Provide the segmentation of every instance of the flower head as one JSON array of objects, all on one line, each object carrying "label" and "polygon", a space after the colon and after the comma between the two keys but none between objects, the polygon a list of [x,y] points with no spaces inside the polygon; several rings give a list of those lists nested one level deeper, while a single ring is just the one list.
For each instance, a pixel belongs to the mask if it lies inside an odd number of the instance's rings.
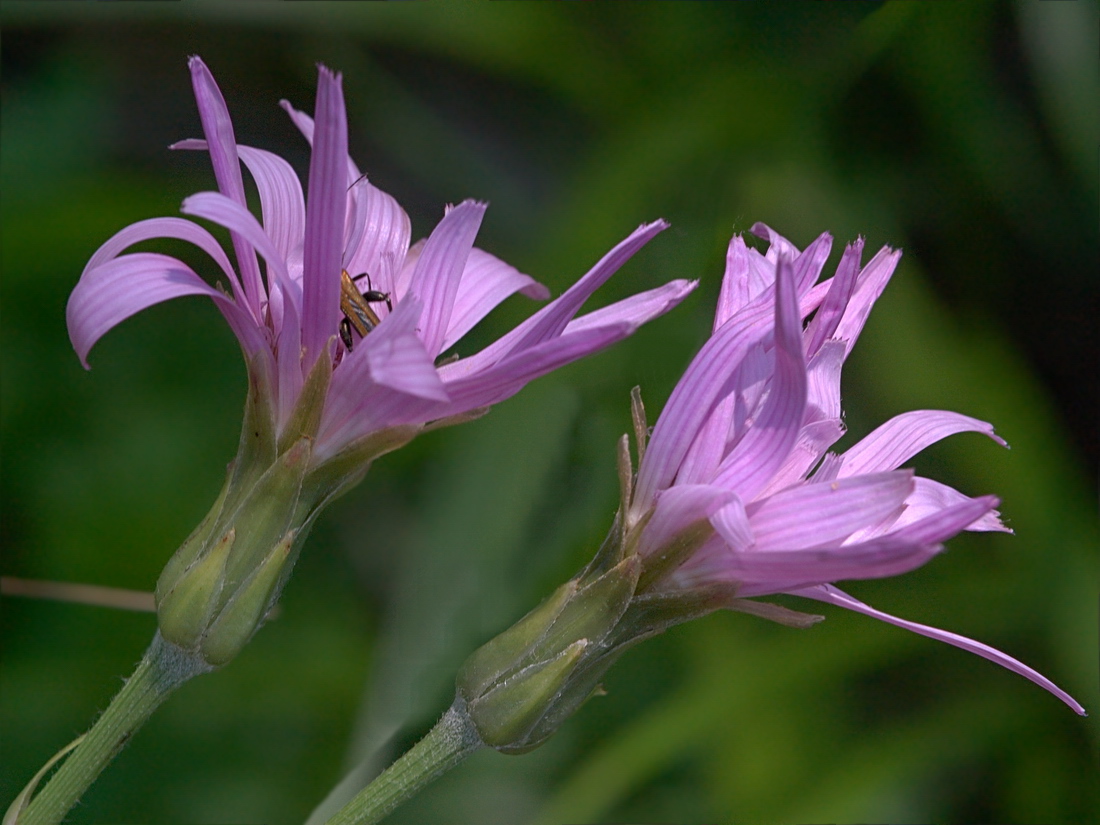
[{"label": "flower head", "polygon": [[625,649],[669,627],[720,609],[734,609],[802,628],[822,619],[752,598],[784,593],[839,605],[972,651],[1028,678],[1083,715],[1083,707],[1044,676],[1015,659],[980,642],[883,613],[842,592],[832,582],[893,576],[920,566],[942,550],[944,541],[964,530],[1003,530],[994,496],[973,497],[899,467],[923,448],[953,433],[975,431],[1003,444],[987,423],[953,412],[925,410],[899,415],[841,454],[827,452],[844,433],[840,401],[840,372],[873,306],[895,269],[901,253],[884,247],[866,266],[861,266],[862,240],[846,248],[834,277],[817,283],[832,243],[825,233],[802,252],[765,225],[757,224],[752,231],[771,241],[766,256],[747,247],[740,235],[731,240],[713,331],[671,395],[650,436],[638,390],[633,395],[639,469],[635,478],[626,435],[620,442],[621,507],[607,539],[585,569],[524,618],[470,656],[458,676],[456,706],[470,717],[483,742],[504,752],[523,752],[539,745],[597,689],[605,671]]},{"label": "flower head", "polygon": [[[626,533],[636,532],[637,552],[652,568],[650,592],[669,595],[725,589],[737,599],[728,606],[796,624],[811,619],[773,605],[744,600],[754,597],[785,593],[845,607],[966,649],[1009,668],[1052,692],[1080,714],[1081,706],[1039,673],[1000,651],[961,636],[881,613],[834,586],[837,580],[891,577],[923,565],[943,549],[943,542],[962,531],[1004,531],[994,496],[969,497],[948,486],[899,467],[924,448],[956,432],[978,432],[1004,446],[990,424],[950,411],[924,410],[899,414],[840,455],[827,451],[844,433],[840,397],[840,371],[870,312],[897,265],[901,253],[885,247],[861,267],[862,239],[846,247],[834,277],[817,284],[832,238],[824,233],[802,252],[767,226],[757,223],[752,232],[771,241],[766,256],[748,247],[738,235],[732,239],[712,334],[674,390],[647,443],[640,427],[640,466],[623,522]],[[689,550],[667,561],[670,543],[701,524],[706,526]]]},{"label": "flower head", "polygon": [[[189,66],[205,138],[177,143],[174,148],[208,151],[219,190],[188,196],[181,212],[228,229],[237,267],[206,228],[181,217],[146,219],[120,231],[93,254],[69,300],[67,318],[72,344],[84,365],[93,344],[115,324],[157,302],[194,293],[211,297],[236,335],[248,365],[250,385],[239,449],[222,492],[208,516],[171,559],[157,585],[158,622],[162,637],[211,666],[227,663],[251,637],[278,598],[311,525],[326,504],[361,478],[374,458],[407,442],[425,427],[456,422],[513,395],[529,381],[630,335],[642,323],[672,308],[696,286],[677,280],[575,319],[586,298],[666,225],[661,221],[639,227],[566,292],[488,347],[466,359],[437,360],[496,305],[515,292],[540,300],[549,296],[545,287],[473,245],[486,206],[470,200],[450,208],[426,240],[410,246],[410,220],[395,200],[368,182],[348,156],[346,116],[340,76],[320,67],[314,118],[281,104],[312,147],[306,194],[287,161],[264,150],[237,144],[224,99],[205,64],[194,56]],[[212,287],[183,261],[155,252],[124,252],[135,243],[161,237],[187,241],[206,253],[221,270],[228,288]],[[250,171],[259,195],[262,221],[248,211],[240,163]]]},{"label": "flower head", "polygon": [[[411,246],[409,217],[394,199],[371,184],[347,154],[347,123],[340,76],[320,67],[314,119],[282,102],[293,123],[312,144],[307,196],[289,163],[268,151],[237,144],[223,97],[206,65],[194,56],[189,65],[205,139],[181,141],[172,148],[208,151],[219,190],[191,195],[182,204],[182,213],[229,229],[237,268],[207,229],[187,219],[168,217],[141,221],[118,232],[92,255],[69,301],[67,315],[72,342],[84,366],[91,347],[109,328],[148,306],[170,298],[201,293],[213,299],[239,341],[255,381],[268,388],[275,430],[284,435],[300,407],[313,367],[320,361],[330,376],[314,412],[313,462],[325,461],[356,441],[385,429],[449,419],[506,399],[534,378],[628,336],[639,325],[676,305],[695,285],[677,280],[579,319],[573,318],[589,295],[666,225],[661,221],[639,227],[566,292],[508,334],[474,356],[439,365],[436,360],[500,302],[516,291],[536,300],[549,297],[545,287],[473,245],[486,205],[469,200],[450,208],[427,239]],[[135,243],[159,237],[185,240],[209,255],[224,274],[227,291],[209,285],[184,262],[160,253],[123,252]],[[343,271],[356,277],[356,286],[387,298],[369,305],[379,323],[368,335],[341,340],[341,280]],[[259,192],[262,222],[247,209],[240,162],[249,170]]]}]

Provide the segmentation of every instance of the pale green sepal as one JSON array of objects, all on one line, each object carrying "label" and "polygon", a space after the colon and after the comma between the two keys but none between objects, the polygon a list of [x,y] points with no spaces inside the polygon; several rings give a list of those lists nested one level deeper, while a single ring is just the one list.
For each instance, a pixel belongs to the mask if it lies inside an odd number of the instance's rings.
[{"label": "pale green sepal", "polygon": [[560,694],[591,643],[586,639],[579,639],[548,661],[530,666],[467,705],[468,713],[485,745],[507,752],[521,752],[538,744],[528,744],[528,734],[546,714],[548,708]]},{"label": "pale green sepal", "polygon": [[534,645],[540,641],[577,590],[577,581],[570,581],[561,586],[549,597],[511,627],[478,649],[465,660],[456,679],[457,693],[469,703],[505,674],[516,669],[517,662],[524,660]]},{"label": "pale green sepal", "polygon": [[578,639],[587,639],[598,646],[616,626],[627,609],[635,590],[641,570],[641,562],[637,556],[632,556],[578,590],[565,606],[533,653],[537,660],[545,657],[544,652],[556,652]]},{"label": "pale green sepal", "polygon": [[230,467],[226,482],[213,506],[203,520],[177,550],[168,562],[158,578],[155,593],[155,601],[159,605],[163,599],[202,554],[213,539],[213,534],[218,525],[229,491],[233,468]]},{"label": "pale green sepal", "polygon": [[25,787],[13,801],[8,808],[2,820],[2,825],[19,825],[22,813],[27,808],[36,789],[40,782],[55,764],[76,747],[85,739],[86,734],[82,734],[59,751],[46,762],[43,766],[31,779]]},{"label": "pale green sepal", "polygon": [[274,547],[269,555],[246,582],[237,590],[206,631],[200,643],[200,654],[209,665],[220,666],[232,660],[261,625],[277,596],[276,590],[297,535],[296,531],[291,531]]},{"label": "pale green sepal", "polygon": [[[225,514],[228,524],[238,529],[238,544],[226,563],[225,586],[219,610],[251,574],[253,570],[267,559],[273,547],[279,543],[290,529],[294,529],[303,522],[308,514],[299,511],[302,487],[309,468],[312,451],[312,439],[302,438],[281,454],[273,465],[259,478],[234,512]],[[312,502],[308,502],[303,506],[309,511],[313,511]]]},{"label": "pale green sepal", "polygon": [[158,622],[162,637],[186,651],[194,649],[213,614],[222,587],[225,565],[235,542],[235,530],[231,527],[210,549],[207,553],[192,564],[163,595],[158,582],[157,603]]}]

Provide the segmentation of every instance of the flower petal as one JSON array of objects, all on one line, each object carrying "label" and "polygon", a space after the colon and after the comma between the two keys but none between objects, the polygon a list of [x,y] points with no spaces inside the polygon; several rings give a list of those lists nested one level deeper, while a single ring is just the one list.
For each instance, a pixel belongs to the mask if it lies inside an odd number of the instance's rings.
[{"label": "flower petal", "polygon": [[857,340],[874,304],[889,281],[901,257],[901,251],[883,247],[860,273],[854,291],[841,320],[832,337],[845,341],[849,353]]},{"label": "flower petal", "polygon": [[912,471],[898,471],[856,477],[824,484],[806,484],[787,489],[760,501],[747,504],[747,512],[756,540],[756,549],[761,552],[817,547],[842,542],[863,525],[876,522],[893,513],[899,512],[915,486]]},{"label": "flower petal", "polygon": [[461,278],[469,257],[487,205],[468,200],[448,210],[442,221],[435,228],[420,252],[407,294],[418,297],[423,303],[420,332],[426,350],[433,358],[442,351]]},{"label": "flower petal", "polygon": [[[246,209],[247,205],[232,123],[223,97],[209,70],[199,57],[193,55],[189,60],[193,88],[219,192]],[[265,296],[254,252],[245,239],[231,231],[231,238],[234,248],[248,307],[254,317],[260,317],[261,304]]]},{"label": "flower petal", "polygon": [[189,295],[205,295],[214,299],[231,324],[247,354],[263,347],[263,342],[254,323],[230,298],[205,282],[187,265],[172,257],[156,253],[133,253],[114,258],[84,273],[68,299],[66,315],[71,342],[83,365],[88,369],[87,354],[100,337],[123,320],[152,305],[173,298]]},{"label": "flower petal", "polygon": [[[283,259],[288,259],[303,240],[305,207],[300,181],[290,164],[282,158],[268,151],[238,144],[237,151],[252,175],[258,189],[265,233],[271,238]],[[168,148],[178,150],[208,150],[206,140],[188,139],[173,144]]]},{"label": "flower petal", "polygon": [[303,254],[303,283],[302,342],[305,353],[302,372],[307,372],[317,357],[326,352],[338,325],[340,279],[347,198],[347,127],[341,75],[333,73],[324,66],[319,66],[313,146],[310,165]]},{"label": "flower petal", "polygon": [[956,433],[971,431],[982,433],[1005,447],[1005,442],[995,434],[991,424],[955,412],[935,410],[909,411],[894,417],[876,429],[842,455],[843,462],[839,472],[840,477],[895,469],[931,444]]},{"label": "flower petal", "polygon": [[642,533],[637,552],[643,559],[662,553],[670,541],[687,528],[700,521],[709,520],[736,497],[733,493],[710,485],[678,485],[661,493],[657,498],[653,514]]},{"label": "flower petal", "polygon": [[[936,481],[918,476],[914,479],[915,488],[912,494],[906,499],[904,511],[896,522],[895,527],[901,527],[920,520],[934,513],[973,499],[946,485]],[[968,531],[995,531],[1011,533],[1010,529],[1003,525],[998,510],[991,510],[984,515],[964,528]]]},{"label": "flower petal", "polygon": [[[391,293],[395,301],[403,297],[403,293],[398,293],[392,275],[400,270],[408,250],[411,236],[411,224],[408,216],[396,200],[364,179],[350,190],[356,202],[357,226],[349,245],[345,266],[352,275],[367,273],[371,279],[371,288]],[[358,215],[361,209],[363,214],[361,220]]]},{"label": "flower petal", "polygon": [[448,350],[495,307],[512,294],[519,292],[530,298],[544,300],[549,299],[549,290],[529,276],[522,273],[510,265],[475,247],[471,251],[460,281],[446,336],[442,345],[442,352]]},{"label": "flower petal", "polygon": [[659,220],[651,224],[643,224],[604,256],[594,267],[563,294],[493,343],[465,361],[465,370],[472,374],[500,360],[510,353],[530,347],[560,335],[587,298],[645,244],[669,225]]},{"label": "flower petal", "polygon": [[191,243],[202,249],[219,265],[230,284],[234,294],[241,306],[247,306],[235,271],[220,244],[206,229],[190,221],[173,217],[165,217],[142,220],[123,228],[97,249],[84,268],[84,274],[96,268],[114,257],[133,244],[156,238],[173,238]]},{"label": "flower petal", "polygon": [[1085,709],[1067,693],[1041,674],[1018,660],[988,645],[958,634],[896,617],[871,607],[847,594],[834,586],[827,584],[792,592],[796,595],[840,606],[889,623],[927,637],[944,642],[987,659],[1020,675],[1051,693],[1080,715],[1087,715]]},{"label": "flower petal", "polygon": [[861,237],[854,243],[847,246],[824,301],[807,330],[808,343],[806,350],[809,357],[815,355],[824,343],[834,335],[854,290],[859,271],[864,242]]},{"label": "flower petal", "polygon": [[700,429],[720,399],[731,391],[730,383],[738,366],[753,346],[769,332],[774,311],[774,299],[768,291],[735,315],[708,339],[692,361],[670,396],[654,428],[652,437],[638,472],[634,501],[636,511],[644,512],[650,507],[658,491],[670,486]]},{"label": "flower petal", "polygon": [[200,192],[186,198],[181,205],[181,212],[209,220],[228,229],[248,244],[250,248],[258,251],[275,273],[278,282],[290,284],[290,277],[283,258],[252,213],[232,200],[217,192]]},{"label": "flower petal", "polygon": [[746,501],[751,500],[783,464],[793,445],[801,428],[806,401],[807,387],[806,369],[802,349],[802,334],[800,318],[794,290],[792,266],[787,258],[780,257],[777,269],[777,276],[774,366],[769,397],[760,416],[719,467],[713,483],[733,490]]}]

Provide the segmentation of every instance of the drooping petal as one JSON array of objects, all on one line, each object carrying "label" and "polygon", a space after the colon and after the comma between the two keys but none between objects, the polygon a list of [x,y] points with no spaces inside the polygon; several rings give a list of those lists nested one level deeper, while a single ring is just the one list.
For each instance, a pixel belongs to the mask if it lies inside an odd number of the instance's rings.
[{"label": "drooping petal", "polygon": [[[232,123],[223,97],[210,71],[199,57],[193,55],[189,60],[193,89],[216,180],[221,193],[243,207],[247,205]],[[254,318],[259,318],[261,304],[266,296],[260,278],[259,268],[253,251],[245,239],[231,231],[231,237],[239,267],[247,304]]]},{"label": "drooping petal", "polygon": [[907,412],[894,417],[879,427],[843,454],[839,477],[845,477],[864,473],[895,469],[931,444],[956,433],[972,431],[982,433],[1003,446],[1005,442],[995,434],[991,424],[955,412],[936,410],[922,410]]},{"label": "drooping petal", "polygon": [[1018,660],[988,645],[958,634],[896,617],[871,607],[830,584],[794,591],[793,594],[846,608],[889,623],[927,637],[944,642],[987,659],[1020,675],[1051,693],[1080,715],[1087,715],[1085,709],[1067,693],[1041,674]]},{"label": "drooping petal", "polygon": [[536,300],[545,300],[549,298],[549,290],[529,276],[491,255],[475,247],[471,251],[460,281],[446,336],[443,342],[441,352],[449,349],[494,308],[506,298],[518,292]]},{"label": "drooping petal", "polygon": [[313,146],[310,165],[303,256],[303,277],[302,344],[306,354],[302,370],[307,373],[316,358],[327,352],[338,325],[340,279],[347,198],[347,127],[341,75],[333,73],[324,66],[319,66]]},{"label": "drooping petal", "polygon": [[72,292],[67,305],[66,316],[71,342],[83,365],[88,369],[87,354],[100,337],[123,320],[152,305],[173,298],[189,295],[205,295],[213,299],[229,320],[246,353],[254,352],[264,345],[253,322],[230,298],[205,282],[187,265],[172,257],[156,253],[132,253],[114,258],[85,273]]},{"label": "drooping petal", "polygon": [[247,307],[237,275],[223,249],[214,237],[205,229],[190,221],[173,217],[164,217],[139,221],[122,229],[100,246],[89,260],[84,269],[85,274],[120,254],[126,248],[142,241],[157,238],[173,238],[194,244],[208,254],[219,266],[229,282],[234,296],[242,307]]},{"label": "drooping petal", "polygon": [[775,314],[774,372],[768,399],[759,418],[720,466],[713,483],[735,491],[744,500],[749,501],[763,488],[774,473],[782,466],[794,443],[801,428],[806,401],[806,368],[802,350],[801,324],[795,297],[792,267],[787,258],[781,256],[777,268],[777,284]]},{"label": "drooping petal", "polygon": [[407,295],[415,296],[423,302],[420,331],[424,347],[433,358],[441,352],[447,333],[461,277],[469,257],[487,205],[469,200],[450,209],[429,237],[419,255]]}]

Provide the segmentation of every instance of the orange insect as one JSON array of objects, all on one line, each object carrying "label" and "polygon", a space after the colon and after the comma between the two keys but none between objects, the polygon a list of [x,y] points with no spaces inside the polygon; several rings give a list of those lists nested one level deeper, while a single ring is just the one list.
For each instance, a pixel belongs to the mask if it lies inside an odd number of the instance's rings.
[{"label": "orange insect", "polygon": [[368,277],[366,273],[353,277],[345,270],[341,272],[341,283],[340,308],[343,315],[339,327],[339,335],[347,350],[351,351],[354,343],[353,330],[363,338],[382,321],[369,304],[377,302],[385,302],[388,308],[392,311],[389,293],[373,289],[360,293],[355,283],[359,278]]}]

